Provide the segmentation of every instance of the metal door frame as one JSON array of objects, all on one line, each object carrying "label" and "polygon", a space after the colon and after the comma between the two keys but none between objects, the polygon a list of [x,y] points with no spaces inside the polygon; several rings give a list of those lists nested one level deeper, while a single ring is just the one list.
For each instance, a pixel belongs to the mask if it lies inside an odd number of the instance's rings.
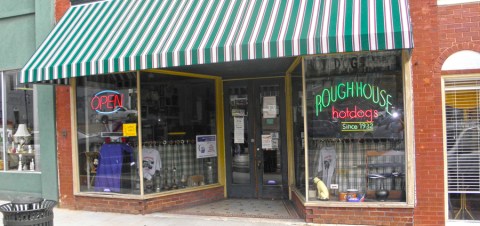
[{"label": "metal door frame", "polygon": [[[244,198],[253,198],[284,199],[288,199],[288,159],[286,135],[286,106],[285,77],[273,77],[260,79],[240,80],[224,81],[224,87],[225,135],[226,181],[227,197]],[[279,88],[278,100],[280,107],[280,134],[281,168],[282,184],[276,187],[277,195],[270,187],[263,184],[263,169],[259,173],[257,167],[258,160],[263,160],[263,155],[259,158],[256,145],[260,145],[261,137],[261,130],[258,128],[262,119],[262,109],[256,109],[259,105],[259,99],[260,85],[278,84]],[[228,89],[231,87],[240,87],[242,86],[246,87],[247,91],[248,104],[247,108],[249,120],[247,130],[249,135],[248,142],[249,153],[255,153],[249,156],[250,166],[250,184],[233,184],[232,171],[232,163],[231,144],[233,127],[231,129],[230,120],[231,116],[230,107],[230,95]],[[252,142],[252,137],[255,140]]]}]

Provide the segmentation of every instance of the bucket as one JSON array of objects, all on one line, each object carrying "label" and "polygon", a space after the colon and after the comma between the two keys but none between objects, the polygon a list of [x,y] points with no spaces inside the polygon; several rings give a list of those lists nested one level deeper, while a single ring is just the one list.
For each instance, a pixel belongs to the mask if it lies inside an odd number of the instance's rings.
[{"label": "bucket", "polygon": [[347,200],[357,198],[357,194],[358,190],[356,189],[347,189]]}]

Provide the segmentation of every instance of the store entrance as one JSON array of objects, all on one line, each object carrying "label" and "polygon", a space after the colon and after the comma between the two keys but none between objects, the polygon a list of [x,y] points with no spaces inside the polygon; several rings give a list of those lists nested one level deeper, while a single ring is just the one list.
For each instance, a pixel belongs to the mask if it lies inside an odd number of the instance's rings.
[{"label": "store entrance", "polygon": [[285,100],[284,77],[276,78],[260,79],[224,82],[225,122],[227,193],[229,198],[287,199],[288,195],[287,190],[287,165],[285,125]]}]

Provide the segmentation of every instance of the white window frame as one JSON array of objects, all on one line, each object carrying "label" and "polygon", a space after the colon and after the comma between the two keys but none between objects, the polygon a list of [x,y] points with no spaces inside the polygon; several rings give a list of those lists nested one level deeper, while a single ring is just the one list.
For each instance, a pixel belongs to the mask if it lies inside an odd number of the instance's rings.
[{"label": "white window frame", "polygon": [[442,112],[443,134],[443,142],[444,164],[444,201],[445,205],[444,208],[445,216],[444,214],[446,225],[457,225],[462,222],[475,223],[479,223],[479,220],[467,220],[469,221],[461,220],[449,219],[449,201],[448,178],[448,173],[447,150],[447,137],[446,104],[446,93],[445,82],[457,80],[457,81],[480,80],[480,73],[476,73],[472,74],[460,74],[454,75],[442,76],[441,80],[442,104]]}]

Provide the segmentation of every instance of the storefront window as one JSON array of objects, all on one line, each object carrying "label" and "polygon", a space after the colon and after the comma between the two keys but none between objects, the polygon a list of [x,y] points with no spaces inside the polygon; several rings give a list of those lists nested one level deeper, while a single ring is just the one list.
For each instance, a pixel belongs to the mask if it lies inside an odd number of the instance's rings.
[{"label": "storefront window", "polygon": [[104,75],[85,77],[77,79],[76,98],[77,129],[80,191],[103,192],[111,192],[129,194],[140,194],[137,180],[139,172],[138,151],[134,145],[138,143],[137,120],[138,115],[137,106],[137,78],[136,73],[123,73],[125,74]]},{"label": "storefront window", "polygon": [[0,165],[0,170],[31,172],[40,171],[40,154],[38,120],[38,112],[35,111],[37,102],[37,91],[35,85],[21,84],[17,83],[17,75],[18,71],[4,71],[2,78],[3,85],[1,94],[2,110],[1,118],[7,120],[2,120],[1,129],[0,131],[1,135],[2,151]]},{"label": "storefront window", "polygon": [[480,97],[480,78],[475,77],[462,79],[458,78],[452,78],[445,81],[445,106],[447,155],[448,177],[448,197],[449,219],[462,220],[477,220],[480,216],[480,205],[478,204],[480,199],[480,113],[479,109]]},{"label": "storefront window", "polygon": [[364,201],[405,201],[405,147],[404,133],[402,61],[401,52],[394,51],[308,57],[304,59],[307,135],[308,171],[309,189],[308,200],[312,201],[319,200],[359,202]]},{"label": "storefront window", "polygon": [[152,73],[141,73],[141,108],[142,126],[143,176],[145,194],[194,187],[217,183],[216,117],[215,98],[215,80],[180,76],[175,76]]},{"label": "storefront window", "polygon": [[306,184],[305,177],[305,146],[304,123],[303,104],[302,71],[301,63],[293,72],[291,76],[292,82],[292,112],[293,118],[294,142],[295,143],[294,150],[295,181],[295,186],[305,197],[305,188]]},{"label": "storefront window", "polygon": [[[215,104],[215,80],[150,73],[140,73],[140,91],[137,93],[137,73],[126,73],[121,74],[92,76],[78,79],[76,88],[78,153],[80,178],[80,191],[132,194],[143,194],[150,194],[217,183],[216,111]],[[136,102],[138,93],[140,93],[140,103]],[[141,120],[141,126],[138,126],[138,116]],[[142,106],[139,111],[136,106]]]}]

